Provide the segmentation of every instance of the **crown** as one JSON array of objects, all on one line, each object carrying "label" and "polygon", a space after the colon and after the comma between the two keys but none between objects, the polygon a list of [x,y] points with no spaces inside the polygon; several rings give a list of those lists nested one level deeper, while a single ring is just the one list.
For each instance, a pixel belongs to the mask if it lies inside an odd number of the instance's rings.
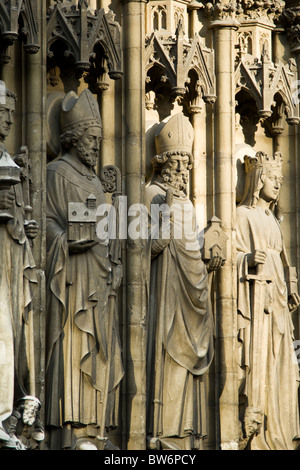
[{"label": "crown", "polygon": [[101,118],[98,105],[91,92],[87,89],[85,89],[78,98],[74,91],[70,91],[65,97],[62,102],[60,120],[62,132],[72,129],[81,124],[88,124],[94,127],[102,127]]},{"label": "crown", "polygon": [[155,137],[156,150],[158,154],[161,154],[168,151],[184,151],[192,153],[192,149],[194,136],[194,131],[189,119],[182,114],[179,113],[162,121],[158,127]]},{"label": "crown", "polygon": [[271,168],[277,168],[281,169],[282,167],[282,156],[280,152],[276,152],[272,157],[269,157],[266,153],[262,152],[257,152],[255,156],[251,157],[246,155],[244,158],[244,162],[245,168],[246,173],[250,173],[252,171],[257,168],[262,168],[266,167]]}]

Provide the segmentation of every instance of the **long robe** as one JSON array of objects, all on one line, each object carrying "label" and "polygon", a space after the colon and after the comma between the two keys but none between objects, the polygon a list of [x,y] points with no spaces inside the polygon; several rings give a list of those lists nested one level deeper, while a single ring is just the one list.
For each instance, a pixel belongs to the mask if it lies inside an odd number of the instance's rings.
[{"label": "long robe", "polygon": [[34,367],[32,354],[33,348],[33,332],[31,326],[33,312],[32,308],[33,288],[37,281],[34,261],[31,250],[30,244],[25,234],[24,225],[24,205],[21,183],[14,186],[15,202],[9,212],[14,216],[5,224],[0,224],[0,237],[1,241],[0,256],[0,292],[1,298],[0,321],[0,424],[12,414],[14,400],[34,392],[30,388],[30,367]]},{"label": "long robe", "polygon": [[[291,450],[298,446],[299,432],[298,387],[299,376],[298,365],[294,359],[293,334],[294,329],[287,303],[288,299],[287,288],[284,276],[284,269],[281,257],[283,246],[282,234],[279,225],[271,211],[266,211],[259,207],[253,208],[241,205],[237,210],[237,258],[238,280],[238,309],[239,351],[240,395],[243,401],[252,407],[251,397],[248,393],[249,389],[249,381],[252,362],[251,347],[253,331],[253,315],[261,315],[261,323],[259,343],[261,347],[259,362],[259,376],[255,378],[259,382],[260,396],[260,408],[263,413],[263,421],[260,434],[254,436],[250,443],[251,450]],[[253,285],[244,279],[253,270],[248,267],[247,255],[257,250],[265,250],[267,254],[266,262],[263,266],[263,275],[273,282],[264,285],[262,298],[263,302],[262,310],[254,313]]]},{"label": "long robe", "polygon": [[[192,205],[189,199],[174,198],[174,231],[176,235],[164,249],[158,250],[159,240],[149,238],[149,256],[150,276],[149,287],[147,372],[148,393],[148,434],[160,439],[161,443],[175,439],[171,445],[181,447],[180,441],[188,436],[205,437],[207,433],[206,424],[206,405],[203,375],[210,365],[213,355],[213,325],[209,299],[207,270],[202,260],[194,229],[191,224],[188,231],[182,224],[181,214],[188,208],[188,214],[192,213]],[[151,204],[161,205],[165,203],[166,190],[152,183],[146,191],[148,211],[151,215]],[[150,219],[150,224],[154,222]]]},{"label": "long robe", "polygon": [[[115,427],[117,423],[118,399],[118,386],[123,375],[123,370],[117,318],[114,304],[110,304],[108,280],[111,273],[108,245],[99,240],[99,244],[82,253],[69,255],[67,230],[68,226],[68,202],[85,202],[91,193],[96,197],[97,206],[105,202],[105,198],[100,180],[81,163],[75,162],[69,154],[49,164],[47,170],[47,319],[46,424],[58,428],[69,423],[73,426],[95,428],[91,435],[105,432],[104,427]],[[71,437],[60,443],[61,447],[71,447]]]}]

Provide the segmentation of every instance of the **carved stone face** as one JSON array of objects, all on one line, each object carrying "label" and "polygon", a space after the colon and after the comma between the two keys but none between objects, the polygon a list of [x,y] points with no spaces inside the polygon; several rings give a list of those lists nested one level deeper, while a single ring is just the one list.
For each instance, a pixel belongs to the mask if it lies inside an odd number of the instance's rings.
[{"label": "carved stone face", "polygon": [[32,400],[25,400],[24,406],[23,417],[23,422],[29,426],[30,426],[35,422],[38,410],[39,410],[39,404]]},{"label": "carved stone face", "polygon": [[11,127],[13,123],[13,118],[15,110],[15,102],[13,98],[7,97],[6,100],[6,104],[0,103],[0,140],[4,140],[8,135],[10,131]]},{"label": "carved stone face", "polygon": [[271,171],[268,171],[265,176],[264,183],[264,184],[260,192],[260,198],[264,199],[266,202],[270,202],[275,201],[278,199],[280,190],[282,183],[282,174],[280,170],[279,169],[275,169]]},{"label": "carved stone face", "polygon": [[83,162],[86,166],[93,167],[96,165],[100,146],[101,138],[101,129],[98,127],[90,127],[83,133],[82,137],[78,140],[77,147],[77,153],[79,157]]},{"label": "carved stone face", "polygon": [[185,155],[180,155],[174,154],[169,157],[166,163],[162,166],[161,173],[164,182],[177,189],[186,192],[189,178],[189,156]]}]

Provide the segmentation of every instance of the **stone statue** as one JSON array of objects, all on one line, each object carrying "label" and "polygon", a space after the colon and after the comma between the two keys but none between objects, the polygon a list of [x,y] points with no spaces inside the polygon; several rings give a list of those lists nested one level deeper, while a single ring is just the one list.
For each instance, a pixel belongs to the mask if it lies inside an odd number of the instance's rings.
[{"label": "stone statue", "polygon": [[5,84],[1,81],[0,108],[0,259],[0,296],[1,300],[0,321],[0,448],[19,448],[19,442],[17,437],[10,434],[8,421],[13,412],[15,402],[30,394],[34,395],[35,390],[34,365],[33,322],[32,300],[33,296],[32,288],[37,282],[34,261],[30,245],[30,240],[34,239],[38,233],[37,222],[25,220],[25,206],[21,181],[21,168],[16,164],[7,151],[4,142],[10,131],[13,121],[16,100],[16,96],[6,88]]},{"label": "stone statue", "polygon": [[[213,357],[213,322],[210,301],[208,271],[201,258],[200,245],[197,237],[196,224],[193,206],[188,196],[189,173],[192,163],[193,128],[188,119],[180,113],[164,120],[157,128],[155,140],[157,154],[153,159],[154,173],[150,184],[146,189],[147,208],[149,213],[149,264],[150,268],[148,321],[147,376],[147,419],[148,448],[185,450],[200,448],[202,444],[202,439],[207,435],[205,391],[203,376],[209,367]],[[217,257],[210,262],[209,270],[218,268],[222,260]]]},{"label": "stone statue", "polygon": [[[97,103],[90,91],[85,89],[79,97],[73,92],[69,92],[61,102],[60,116],[62,155],[47,165],[47,348],[46,369],[46,424],[50,432],[49,445],[50,449],[98,450],[108,445],[106,430],[116,427],[118,419],[118,407],[119,385],[123,375],[122,359],[114,294],[116,290],[114,260],[107,240],[97,239],[94,219],[90,217],[98,206],[105,203],[105,196],[101,182],[95,171],[102,134],[102,123]],[[78,215],[88,218],[85,223]]]},{"label": "stone statue", "polygon": [[11,448],[19,450],[40,450],[41,443],[44,441],[44,429],[40,419],[41,402],[35,397],[31,396],[25,396],[17,402],[11,415],[6,422],[6,428],[8,433],[11,438],[9,442],[6,444],[6,448]]},{"label": "stone statue", "polygon": [[[294,268],[289,266],[280,227],[273,210],[277,202],[282,182],[281,156],[278,152],[271,158],[259,151],[255,157],[245,157],[245,167],[246,175],[244,196],[237,209],[237,253],[239,370],[240,374],[239,389],[241,421],[243,428],[241,438],[243,442],[247,436],[247,450],[292,450],[298,447],[299,431],[298,390],[299,374],[293,348],[293,325],[290,313],[298,307],[300,301],[297,289],[297,279]],[[253,424],[251,434],[247,422],[249,416],[253,418]]]}]

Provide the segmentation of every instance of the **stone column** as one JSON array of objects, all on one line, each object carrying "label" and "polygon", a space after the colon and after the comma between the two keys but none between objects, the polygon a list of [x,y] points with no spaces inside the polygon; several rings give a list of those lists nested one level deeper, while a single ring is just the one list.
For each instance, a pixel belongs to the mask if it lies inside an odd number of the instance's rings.
[{"label": "stone column", "polygon": [[[135,204],[144,204],[145,176],[145,125],[144,121],[145,69],[145,2],[141,0],[123,0],[123,7],[124,72],[125,138],[125,193],[127,197],[128,209]],[[127,310],[126,339],[126,370],[125,379],[127,399],[127,446],[129,450],[142,450],[146,448],[146,301],[145,280],[146,240],[128,236],[126,250],[126,272],[125,277]],[[128,224],[133,220],[137,216],[128,218]]]},{"label": "stone column", "polygon": [[206,142],[206,111],[204,102],[202,101],[201,105],[195,106],[190,106],[189,109],[190,118],[194,129],[194,137],[193,152],[194,162],[191,174],[191,199],[199,217],[199,221],[201,225],[201,229],[205,228],[207,221],[207,206],[206,202],[207,192],[207,178],[206,159],[207,155]]},{"label": "stone column", "polygon": [[[295,153],[294,151],[295,159],[295,185],[296,213],[295,230],[298,235],[300,232],[300,164],[299,160],[300,150],[300,123],[295,128]],[[295,47],[291,50],[295,55],[297,63],[298,87],[295,91],[298,97],[300,107],[300,43]],[[300,279],[300,251],[299,236],[298,241],[296,247],[296,264],[299,281]],[[297,323],[296,330],[297,338],[299,338],[300,332],[300,321],[299,308],[298,310],[298,315],[294,317]],[[298,292],[300,292],[300,282],[298,282]]]},{"label": "stone column", "polygon": [[284,48],[282,44],[281,37],[281,36],[284,32],[284,28],[277,26],[273,31],[273,40],[272,49],[273,55],[272,59],[275,64],[278,64],[281,60],[281,59],[284,54]]},{"label": "stone column", "polygon": [[115,145],[115,121],[116,117],[114,100],[115,98],[114,87],[114,83],[112,83],[107,76],[107,84],[109,84],[107,89],[102,91],[99,100],[100,113],[102,117],[103,133],[101,144],[101,167],[109,164],[115,164],[115,158],[116,154]]},{"label": "stone column", "polygon": [[45,109],[46,83],[46,6],[44,1],[36,1],[39,30],[38,34],[40,50],[35,54],[27,53],[25,62],[26,72],[25,97],[26,103],[25,146],[27,146],[31,165],[31,204],[33,209],[32,218],[38,222],[40,230],[39,235],[34,241],[32,250],[37,268],[38,282],[38,288],[34,300],[34,322],[36,374],[36,394],[43,403],[44,383],[44,369],[45,301],[46,238],[46,169],[46,118]]},{"label": "stone column", "polygon": [[194,38],[194,36],[197,32],[197,11],[201,8],[200,4],[197,0],[193,0],[187,5],[187,9],[189,13],[189,36],[190,38]]},{"label": "stone column", "polygon": [[276,126],[274,125],[271,130],[272,134],[273,142],[273,153],[278,152],[282,152],[282,135],[284,128],[280,126]]},{"label": "stone column", "polygon": [[[196,210],[198,224],[198,229],[201,231],[207,227],[208,221],[214,214],[212,210],[213,204],[207,205],[211,197],[210,190],[210,186],[213,179],[213,174],[211,162],[212,158],[212,150],[207,142],[210,142],[210,133],[208,118],[210,104],[206,104],[200,98],[198,106],[192,104],[189,108],[190,118],[195,132],[194,137],[193,151],[194,163],[191,173],[191,199]],[[213,450],[218,440],[219,427],[218,410],[218,398],[216,395],[218,376],[218,368],[216,368],[217,356],[217,351],[215,351],[215,359],[205,375],[205,383],[207,394],[208,438],[205,442],[206,450]],[[210,287],[213,293],[215,288],[214,275],[211,279]],[[213,315],[215,319],[215,310],[214,293],[212,300]]]},{"label": "stone column", "polygon": [[[294,88],[294,99],[297,100],[300,107],[300,9],[299,2],[295,1],[289,1],[289,8],[283,12],[285,30],[291,46],[291,53],[295,57],[297,65],[297,81]],[[297,235],[300,231],[300,167],[299,163],[300,141],[300,125],[298,124],[295,128],[294,153],[295,157],[294,176],[295,192],[294,192],[296,213],[294,229]],[[295,253],[297,261],[296,265],[298,273],[298,277],[300,278],[300,251],[299,240],[297,240]],[[300,327],[300,315],[298,314],[295,318],[297,339],[299,337]],[[298,284],[298,292],[300,289],[300,281]]]},{"label": "stone column", "polygon": [[222,450],[237,450],[239,434],[238,417],[238,391],[236,351],[237,336],[236,313],[236,264],[235,235],[234,231],[235,223],[235,182],[234,174],[235,170],[234,153],[235,103],[234,88],[235,84],[234,77],[234,35],[237,25],[236,21],[229,19],[214,21],[211,25],[214,31],[214,44],[215,50],[217,99],[215,105],[215,215],[220,218],[229,241],[228,242],[227,261],[217,274],[216,279],[216,311],[217,321],[216,330],[219,365],[219,381],[220,445]]},{"label": "stone column", "polygon": [[[285,29],[281,28],[278,27],[274,29],[273,34],[273,42],[272,47],[273,57],[273,61],[276,65],[277,64],[281,62],[281,58],[283,55],[282,46],[280,38],[280,33],[281,35],[284,30]],[[272,130],[273,144],[273,153],[277,152],[281,152],[282,140],[281,136],[282,138],[283,127],[274,127],[274,125]]]}]

